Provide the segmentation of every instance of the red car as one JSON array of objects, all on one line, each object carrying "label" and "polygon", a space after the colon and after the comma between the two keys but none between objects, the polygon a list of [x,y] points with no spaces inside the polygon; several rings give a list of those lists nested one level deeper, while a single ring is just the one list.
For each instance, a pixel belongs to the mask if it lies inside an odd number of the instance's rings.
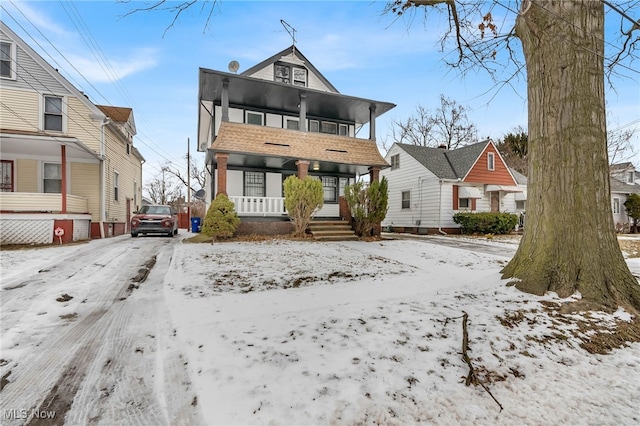
[{"label": "red car", "polygon": [[139,211],[135,212],[131,222],[131,236],[136,237],[140,234],[146,234],[157,233],[166,235],[172,237],[178,233],[178,218],[177,214],[170,206],[164,205],[148,205],[142,207]]}]

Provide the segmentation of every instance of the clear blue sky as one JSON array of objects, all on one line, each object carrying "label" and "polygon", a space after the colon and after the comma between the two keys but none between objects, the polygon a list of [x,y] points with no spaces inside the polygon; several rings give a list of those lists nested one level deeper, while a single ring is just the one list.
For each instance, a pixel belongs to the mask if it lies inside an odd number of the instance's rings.
[{"label": "clear blue sky", "polygon": [[[168,28],[173,18],[170,12],[141,12],[126,16],[135,7],[146,7],[155,2],[90,1],[59,2],[2,0],[2,20],[96,103],[133,108],[138,134],[134,142],[147,160],[143,173],[145,181],[157,174],[161,165],[171,161],[173,166],[186,168],[187,137],[191,140],[192,153],[199,159],[204,157],[196,152],[198,67],[227,71],[230,60],[239,61],[241,72],[291,45],[293,41],[281,23],[282,19],[296,29],[296,46],[342,94],[396,103],[397,107],[377,120],[377,137],[379,141],[387,139],[392,119],[406,119],[420,105],[432,110],[438,107],[440,93],[470,108],[469,118],[479,130],[479,136],[497,139],[520,125],[526,127],[526,88],[524,75],[511,88],[505,87],[496,93],[491,80],[482,72],[470,73],[463,78],[445,65],[437,42],[440,35],[437,27],[426,26],[418,15],[411,24],[381,13],[385,3],[372,1],[282,2],[221,0],[206,28],[206,16],[197,5],[183,13],[173,27]],[[623,77],[615,80],[617,91],[607,90],[610,130],[623,126],[640,127],[640,72],[622,68]],[[634,143],[640,151],[640,142],[637,136]],[[509,11],[494,9],[494,15]],[[169,0],[169,7],[180,3]],[[631,159],[638,166],[640,157]]]}]

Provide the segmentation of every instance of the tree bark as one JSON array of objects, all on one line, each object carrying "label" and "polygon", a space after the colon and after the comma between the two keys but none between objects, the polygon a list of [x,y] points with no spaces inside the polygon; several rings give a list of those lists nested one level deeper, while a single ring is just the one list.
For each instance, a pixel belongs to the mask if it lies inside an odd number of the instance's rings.
[{"label": "tree bark", "polygon": [[615,309],[619,306],[640,310],[640,286],[628,268],[618,244],[612,216],[606,134],[606,119],[604,91],[604,6],[600,1],[524,0],[516,24],[516,33],[522,42],[527,69],[528,90],[529,164],[527,219],[523,236],[516,255],[502,271],[504,278],[514,278],[516,287],[523,291],[541,295],[548,291],[555,292],[562,298],[578,292],[582,295],[582,306],[591,309],[598,307]]}]

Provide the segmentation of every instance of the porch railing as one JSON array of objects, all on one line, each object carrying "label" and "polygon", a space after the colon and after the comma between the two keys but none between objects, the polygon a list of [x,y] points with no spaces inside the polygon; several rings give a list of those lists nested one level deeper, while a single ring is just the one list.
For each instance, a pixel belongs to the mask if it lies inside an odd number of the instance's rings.
[{"label": "porch railing", "polygon": [[229,196],[230,201],[234,202],[236,213],[241,216],[243,215],[266,216],[277,216],[286,214],[284,203],[284,198],[278,197],[258,197],[236,196]]},{"label": "porch railing", "polygon": [[[6,192],[0,192],[0,210],[4,212],[50,212],[59,213],[62,209],[62,194],[46,193]],[[78,196],[67,194],[67,213],[88,213],[88,197]]]}]

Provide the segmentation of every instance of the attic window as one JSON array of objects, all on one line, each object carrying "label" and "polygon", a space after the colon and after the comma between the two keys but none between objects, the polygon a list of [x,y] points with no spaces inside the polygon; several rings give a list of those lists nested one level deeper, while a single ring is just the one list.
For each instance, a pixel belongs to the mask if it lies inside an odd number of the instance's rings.
[{"label": "attic window", "polygon": [[494,171],[495,169],[495,154],[493,153],[488,153],[487,156],[487,169],[490,171]]},{"label": "attic window", "polygon": [[263,144],[267,145],[276,146],[286,147],[290,147],[290,145],[289,144],[285,144],[272,142],[266,142]]},{"label": "attic window", "polygon": [[349,151],[338,149],[326,149],[326,151],[333,152],[346,153]]},{"label": "attic window", "polygon": [[4,78],[13,79],[15,78],[15,74],[13,70],[16,68],[12,66],[12,61],[15,61],[15,49],[13,48],[13,44],[4,41],[0,43],[0,77]]},{"label": "attic window", "polygon": [[293,66],[288,64],[280,63],[276,63],[274,67],[274,81],[288,84],[292,84],[298,86],[307,87],[307,71],[305,68]]}]

